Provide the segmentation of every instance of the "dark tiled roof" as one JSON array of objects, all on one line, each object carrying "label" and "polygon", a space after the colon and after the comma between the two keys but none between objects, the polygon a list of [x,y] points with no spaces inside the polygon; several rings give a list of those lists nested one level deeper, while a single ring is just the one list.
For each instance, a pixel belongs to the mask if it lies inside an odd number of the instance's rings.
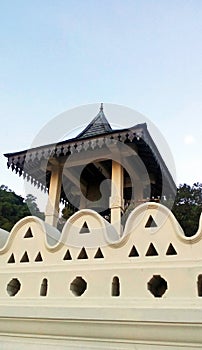
[{"label": "dark tiled roof", "polygon": [[112,129],[108,121],[105,116],[104,112],[103,111],[103,104],[101,104],[100,110],[96,117],[92,120],[88,126],[78,135],[77,135],[76,139],[86,138],[89,137],[107,133],[112,131]]},{"label": "dark tiled roof", "polygon": [[[50,183],[50,178],[51,170],[42,165],[44,161],[51,164],[51,160],[59,158],[66,159],[71,155],[80,153],[85,154],[86,150],[93,150],[97,147],[97,154],[102,159],[105,154],[106,150],[110,149],[111,142],[120,142],[136,150],[139,157],[146,167],[148,173],[156,176],[156,187],[159,194],[163,191],[167,193],[171,193],[175,195],[176,191],[176,187],[172,177],[161,155],[148,131],[146,124],[139,124],[129,128],[117,130],[112,129],[104,114],[102,105],[101,103],[100,111],[92,121],[77,137],[56,143],[47,145],[40,146],[31,149],[18,152],[4,154],[8,159],[7,165],[18,174],[35,185],[44,190],[48,190]],[[61,198],[66,201],[66,196],[61,193]],[[164,188],[162,188],[162,176],[164,176]],[[83,163],[86,163],[83,158]]]}]

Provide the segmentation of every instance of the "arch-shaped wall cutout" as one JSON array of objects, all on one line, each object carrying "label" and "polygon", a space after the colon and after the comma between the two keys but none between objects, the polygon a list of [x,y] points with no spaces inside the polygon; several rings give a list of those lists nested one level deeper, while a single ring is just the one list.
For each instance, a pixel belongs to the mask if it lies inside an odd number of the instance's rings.
[{"label": "arch-shaped wall cutout", "polygon": [[[170,230],[172,230],[172,234],[176,236],[177,238],[185,243],[190,244],[190,241],[194,243],[199,241],[202,237],[202,214],[199,222],[199,228],[197,232],[194,236],[188,237],[185,236],[183,230],[179,224],[177,220],[171,211],[166,207],[159,203],[149,202],[140,205],[131,212],[126,222],[124,233],[123,237],[125,238],[131,234],[137,227],[145,227],[145,215],[151,215],[156,220],[157,228],[151,228],[151,232],[156,232],[158,233],[165,223],[170,223]],[[149,233],[150,230],[145,229],[145,231]]]},{"label": "arch-shaped wall cutout", "polygon": [[114,276],[112,280],[112,288],[111,295],[116,297],[119,296],[120,296],[120,284],[119,277],[115,276]]},{"label": "arch-shaped wall cutout", "polygon": [[48,286],[48,282],[47,278],[44,278],[42,281],[40,289],[40,296],[47,296]]},{"label": "arch-shaped wall cutout", "polygon": [[[18,221],[13,227],[4,245],[0,250],[0,253],[3,254],[7,252],[11,249],[13,243],[17,238],[18,240],[18,234],[20,234],[19,236],[20,240],[26,235],[28,230],[30,229],[32,231],[33,239],[39,238],[41,246],[42,245],[44,245],[47,250],[51,251],[56,250],[59,240],[59,239],[61,235],[57,229],[47,224],[42,220],[37,217],[32,216],[28,216]],[[30,239],[32,238],[30,237],[26,237]],[[27,235],[30,236],[30,233]]]},{"label": "arch-shaped wall cutout", "polygon": [[[108,222],[99,214],[95,211],[91,209],[82,209],[72,215],[67,221],[63,228],[59,244],[64,245],[70,246],[91,248],[100,247],[115,243],[121,239],[118,234],[112,225]],[[84,222],[87,225],[89,232],[82,233]],[[85,226],[85,232],[87,229]]]},{"label": "arch-shaped wall cutout", "polygon": [[198,296],[201,297],[202,297],[202,274],[200,274],[199,276],[198,274],[197,286],[198,292]]}]

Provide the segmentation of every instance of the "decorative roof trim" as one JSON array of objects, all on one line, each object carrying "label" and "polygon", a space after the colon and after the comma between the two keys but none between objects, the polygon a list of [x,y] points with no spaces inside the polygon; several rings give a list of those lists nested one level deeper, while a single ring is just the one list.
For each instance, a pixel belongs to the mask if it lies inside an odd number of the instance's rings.
[{"label": "decorative roof trim", "polygon": [[[175,192],[176,186],[171,175],[154,142],[148,131],[146,123],[133,126],[134,127],[118,130],[113,130],[100,134],[82,138],[78,138],[78,137],[56,143],[45,145],[19,152],[3,154],[8,158],[7,166],[10,168],[25,179],[44,191],[48,191],[50,171],[46,170],[46,177],[44,174],[44,170],[40,169],[40,165],[43,160],[48,160],[52,158],[68,157],[70,154],[79,153],[90,149],[94,150],[96,148],[100,149],[105,146],[108,147],[110,143],[115,141],[129,144],[133,142],[136,142],[141,152],[142,146],[142,142],[147,146],[146,150],[148,154],[153,160],[157,167],[159,167],[167,180],[173,193]],[[47,178],[43,182],[42,179]]]}]

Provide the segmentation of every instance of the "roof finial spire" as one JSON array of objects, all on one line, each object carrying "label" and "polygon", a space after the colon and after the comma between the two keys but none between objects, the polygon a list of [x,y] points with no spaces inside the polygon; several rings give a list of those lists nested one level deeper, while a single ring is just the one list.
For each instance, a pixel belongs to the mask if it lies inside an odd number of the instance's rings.
[{"label": "roof finial spire", "polygon": [[103,103],[101,103],[100,107],[100,111],[103,111]]}]

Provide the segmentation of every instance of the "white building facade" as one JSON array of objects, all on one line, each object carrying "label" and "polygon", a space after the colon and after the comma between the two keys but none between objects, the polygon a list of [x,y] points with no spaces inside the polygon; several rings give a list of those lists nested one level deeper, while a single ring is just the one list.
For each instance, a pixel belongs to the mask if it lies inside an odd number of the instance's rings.
[{"label": "white building facade", "polygon": [[[160,203],[163,196],[174,193],[174,183],[145,125],[138,125],[128,130],[113,130],[105,118],[102,105],[100,112],[78,137],[53,146],[49,145],[26,151],[7,154],[8,166],[42,189],[49,191],[49,200],[47,205],[45,222],[32,216],[20,220],[13,228],[11,233],[1,230],[0,265],[0,339],[1,349],[12,350],[31,349],[128,349],[149,350],[202,349],[202,220],[200,220],[198,231],[191,237],[186,237],[172,213]],[[73,197],[72,207],[75,212],[67,221],[61,232],[57,229],[59,203],[62,199],[68,206]],[[99,190],[104,181],[104,191]]]}]

